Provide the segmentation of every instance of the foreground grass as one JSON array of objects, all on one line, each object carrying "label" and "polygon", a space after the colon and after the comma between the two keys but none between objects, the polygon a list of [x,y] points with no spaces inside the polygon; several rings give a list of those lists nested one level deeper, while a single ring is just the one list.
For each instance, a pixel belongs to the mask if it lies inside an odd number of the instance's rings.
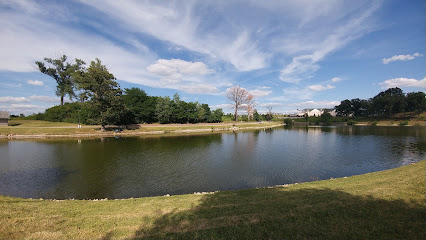
[{"label": "foreground grass", "polygon": [[[100,132],[100,126],[83,125],[83,128],[77,128],[77,124],[57,122],[51,122],[35,120],[11,120],[8,126],[0,126],[0,135],[6,136],[9,135],[80,135],[84,134],[97,135],[109,135],[114,134],[113,128],[106,132]],[[169,133],[185,131],[191,130],[196,131],[230,131],[234,126],[243,129],[247,129],[259,127],[269,127],[282,123],[280,122],[266,122],[258,123],[254,122],[250,123],[240,122],[223,122],[225,123],[209,124],[142,124],[133,126],[133,130],[125,130],[119,134],[136,134],[134,135],[159,132]]]},{"label": "foreground grass", "polygon": [[67,200],[63,201],[41,200],[33,200],[0,196],[0,239],[28,238],[47,239],[106,239],[115,238],[137,239],[141,238],[155,239],[271,239],[423,239],[426,233],[425,188],[425,160],[416,164],[385,171],[345,178],[279,187],[223,192],[201,195],[196,194],[164,197],[154,197],[135,199],[98,201],[88,200]]}]

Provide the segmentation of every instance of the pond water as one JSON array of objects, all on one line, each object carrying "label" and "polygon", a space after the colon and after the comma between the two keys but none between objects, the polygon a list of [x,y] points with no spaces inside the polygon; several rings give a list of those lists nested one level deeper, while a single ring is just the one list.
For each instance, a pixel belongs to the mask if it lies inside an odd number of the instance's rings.
[{"label": "pond water", "polygon": [[28,198],[75,199],[114,198],[122,198],[181,194],[208,191],[243,189],[326,179],[348,176],[392,168],[426,159],[426,129],[422,127],[390,127],[344,126],[345,127],[291,128],[279,128],[264,130],[185,136],[104,138],[98,139],[0,140],[0,194]]}]

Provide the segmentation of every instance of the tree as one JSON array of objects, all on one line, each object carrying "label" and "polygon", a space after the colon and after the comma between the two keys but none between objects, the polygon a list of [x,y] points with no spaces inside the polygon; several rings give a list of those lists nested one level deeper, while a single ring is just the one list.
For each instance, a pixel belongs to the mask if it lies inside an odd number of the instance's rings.
[{"label": "tree", "polygon": [[423,92],[410,92],[412,93],[407,93],[406,100],[406,111],[411,112],[415,112],[419,114],[424,111],[426,111],[426,94]]},{"label": "tree", "polygon": [[134,122],[139,123],[144,122],[144,112],[146,111],[145,107],[145,103],[148,99],[149,98],[145,92],[144,90],[137,88],[132,88],[130,89],[125,89],[124,94],[122,97],[124,101],[124,102],[129,109],[133,119],[134,117]]},{"label": "tree", "polygon": [[79,71],[83,69],[85,62],[81,60],[76,58],[74,63],[67,62],[67,55],[63,55],[57,59],[48,58],[44,58],[45,62],[50,65],[50,67],[46,67],[45,63],[40,61],[36,61],[39,71],[54,78],[57,83],[56,91],[56,95],[60,97],[60,105],[63,106],[64,102],[64,98],[67,94],[71,99],[76,97],[74,92],[75,86],[74,74]]},{"label": "tree", "polygon": [[325,111],[324,109],[324,113],[321,115],[320,120],[321,118],[321,122],[326,123],[324,124],[330,125],[332,121],[333,116],[329,113],[327,109]]},{"label": "tree", "polygon": [[128,111],[121,96],[122,92],[113,74],[109,72],[106,66],[102,65],[100,60],[97,57],[96,60],[91,62],[90,66],[86,71],[82,71],[76,78],[79,89],[82,89],[86,91],[90,99],[89,103],[89,107],[91,110],[91,117],[102,125],[101,130],[104,131],[107,124],[121,124]]},{"label": "tree", "polygon": [[375,96],[372,100],[372,109],[376,115],[384,115],[391,116],[396,113],[403,112],[405,109],[405,96],[403,92],[400,88],[390,88],[387,90],[382,92]]},{"label": "tree", "polygon": [[256,121],[260,121],[260,115],[255,108],[253,114],[253,119]]},{"label": "tree", "polygon": [[156,110],[156,116],[159,122],[162,123],[169,123],[172,115],[172,111],[171,102],[170,98],[167,96],[165,97],[160,97],[157,99]]},{"label": "tree", "polygon": [[238,110],[243,108],[243,104],[247,103],[248,96],[249,94],[247,90],[238,86],[235,86],[227,90],[226,97],[231,101],[232,101],[235,112],[234,116],[234,120],[237,121],[238,119]]},{"label": "tree", "polygon": [[266,108],[268,109],[268,113],[266,115],[266,117],[265,115],[267,121],[271,121],[273,119],[272,106],[267,106]]},{"label": "tree", "polygon": [[350,100],[346,99],[346,100],[341,101],[340,105],[339,105],[335,107],[336,111],[339,115],[346,116],[348,116],[352,114],[353,113],[352,108],[352,104]]},{"label": "tree", "polygon": [[215,110],[214,110],[211,115],[209,122],[216,123],[222,122],[222,117],[224,114],[222,109],[220,108]]},{"label": "tree", "polygon": [[252,94],[248,94],[246,101],[246,107],[248,118],[248,120],[253,120],[254,109],[255,105],[254,96]]}]

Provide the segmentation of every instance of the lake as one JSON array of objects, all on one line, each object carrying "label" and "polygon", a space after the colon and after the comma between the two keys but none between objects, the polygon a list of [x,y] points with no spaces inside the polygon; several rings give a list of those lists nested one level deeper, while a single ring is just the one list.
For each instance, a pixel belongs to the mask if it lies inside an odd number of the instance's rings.
[{"label": "lake", "polygon": [[0,194],[26,198],[74,199],[123,198],[179,194],[252,188],[336,178],[393,168],[426,159],[426,127],[384,127],[362,126],[341,126],[343,127],[278,128],[263,130],[222,133],[203,135],[107,138],[87,139],[0,140]]}]

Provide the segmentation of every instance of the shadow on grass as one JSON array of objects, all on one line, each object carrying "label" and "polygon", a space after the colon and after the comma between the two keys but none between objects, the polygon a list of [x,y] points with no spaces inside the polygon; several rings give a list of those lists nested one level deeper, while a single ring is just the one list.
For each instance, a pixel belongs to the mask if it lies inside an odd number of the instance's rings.
[{"label": "shadow on grass", "polygon": [[137,124],[133,124],[131,125],[115,126],[109,126],[105,128],[105,131],[110,132],[108,131],[120,132],[124,130],[136,130],[140,128],[141,127]]},{"label": "shadow on grass", "polygon": [[[221,192],[203,196],[198,206],[186,211],[174,211],[159,218],[150,229],[141,228],[134,234],[134,239],[293,239],[422,239],[425,235],[426,216],[424,204],[414,203],[407,203],[403,201],[387,201],[370,197],[355,196],[344,192],[327,189],[320,190],[316,189],[288,190],[282,188],[272,188],[268,189],[246,190],[234,192]],[[103,239],[109,239],[108,235]]]}]

